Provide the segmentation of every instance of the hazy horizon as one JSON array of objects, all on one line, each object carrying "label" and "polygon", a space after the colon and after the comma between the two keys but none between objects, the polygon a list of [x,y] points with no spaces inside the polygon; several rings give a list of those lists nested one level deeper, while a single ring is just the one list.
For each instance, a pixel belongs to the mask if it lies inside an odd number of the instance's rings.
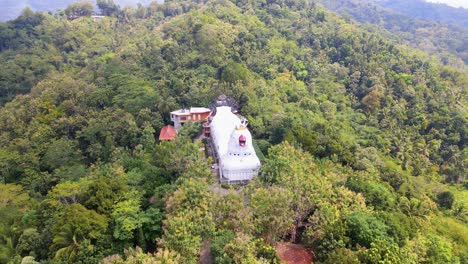
[{"label": "hazy horizon", "polygon": [[446,4],[453,7],[462,7],[468,9],[468,1],[466,0],[426,0],[427,2],[436,3]]},{"label": "hazy horizon", "polygon": [[[59,9],[64,9],[71,3],[81,1],[79,0],[56,0],[51,3],[46,1],[28,0],[0,0],[0,7],[2,11],[0,13],[0,21],[4,21],[14,19],[21,13],[24,8],[28,7],[35,11],[55,11]],[[114,2],[122,7],[130,5],[136,5],[139,3],[146,5],[156,0],[119,0],[114,0]],[[96,0],[89,0],[95,4]],[[158,0],[156,2],[163,2],[163,0]]]},{"label": "hazy horizon", "polygon": [[[0,7],[2,11],[0,13],[0,21],[4,21],[14,19],[19,15],[24,8],[29,7],[36,11],[55,11],[59,9],[63,9],[71,3],[76,2],[81,0],[56,0],[51,3],[46,1],[30,0],[0,0]],[[425,0],[426,2],[446,4],[452,7],[462,7],[468,9],[468,0]],[[136,5],[140,3],[147,5],[153,1],[162,2],[165,0],[113,0],[122,7],[129,5]],[[90,1],[95,3],[95,0]]]}]

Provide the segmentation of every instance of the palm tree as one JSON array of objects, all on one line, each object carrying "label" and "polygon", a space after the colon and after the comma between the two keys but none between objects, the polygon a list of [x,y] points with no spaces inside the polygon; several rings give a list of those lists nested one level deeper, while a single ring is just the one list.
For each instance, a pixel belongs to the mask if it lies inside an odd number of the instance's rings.
[{"label": "palm tree", "polygon": [[54,237],[53,242],[51,249],[59,248],[58,249],[55,254],[54,259],[58,260],[59,259],[65,259],[71,263],[76,256],[79,250],[80,246],[72,226],[67,224],[62,231],[61,231]]},{"label": "palm tree", "polygon": [[13,259],[17,254],[15,250],[15,248],[12,237],[8,235],[1,235],[0,238],[0,262],[2,263],[6,263]]}]

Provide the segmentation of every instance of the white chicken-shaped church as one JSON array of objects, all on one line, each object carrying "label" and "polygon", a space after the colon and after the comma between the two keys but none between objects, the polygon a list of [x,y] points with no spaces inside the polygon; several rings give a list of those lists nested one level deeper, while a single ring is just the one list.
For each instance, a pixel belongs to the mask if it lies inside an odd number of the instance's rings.
[{"label": "white chicken-shaped church", "polygon": [[221,183],[226,183],[231,184],[247,182],[257,175],[261,165],[260,161],[255,152],[252,142],[252,137],[250,132],[247,127],[247,120],[243,117],[237,114],[233,113],[234,109],[227,103],[226,96],[222,95],[215,104],[209,124],[212,147],[213,147],[216,155]]}]

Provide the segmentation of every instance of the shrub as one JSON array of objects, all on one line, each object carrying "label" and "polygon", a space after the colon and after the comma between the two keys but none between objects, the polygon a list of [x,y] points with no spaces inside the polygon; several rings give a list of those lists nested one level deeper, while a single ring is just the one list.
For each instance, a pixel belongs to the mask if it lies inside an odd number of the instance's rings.
[{"label": "shrub", "polygon": [[449,191],[444,191],[446,192],[439,193],[437,196],[437,202],[439,205],[440,206],[447,209],[451,209],[453,204],[455,200],[453,193]]}]

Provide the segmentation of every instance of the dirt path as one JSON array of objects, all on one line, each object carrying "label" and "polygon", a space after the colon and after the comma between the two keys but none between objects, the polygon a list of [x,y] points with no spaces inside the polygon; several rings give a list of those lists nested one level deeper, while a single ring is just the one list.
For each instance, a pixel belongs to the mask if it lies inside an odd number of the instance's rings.
[{"label": "dirt path", "polygon": [[313,257],[312,253],[303,246],[299,244],[295,244],[284,242],[280,243],[278,243],[276,247],[275,247],[279,257],[283,261],[289,264],[311,264],[313,259]]},{"label": "dirt path", "polygon": [[209,242],[205,240],[203,243],[202,249],[201,249],[199,261],[198,260],[197,264],[214,264],[214,258],[212,254],[211,253],[210,246],[210,242]]}]

